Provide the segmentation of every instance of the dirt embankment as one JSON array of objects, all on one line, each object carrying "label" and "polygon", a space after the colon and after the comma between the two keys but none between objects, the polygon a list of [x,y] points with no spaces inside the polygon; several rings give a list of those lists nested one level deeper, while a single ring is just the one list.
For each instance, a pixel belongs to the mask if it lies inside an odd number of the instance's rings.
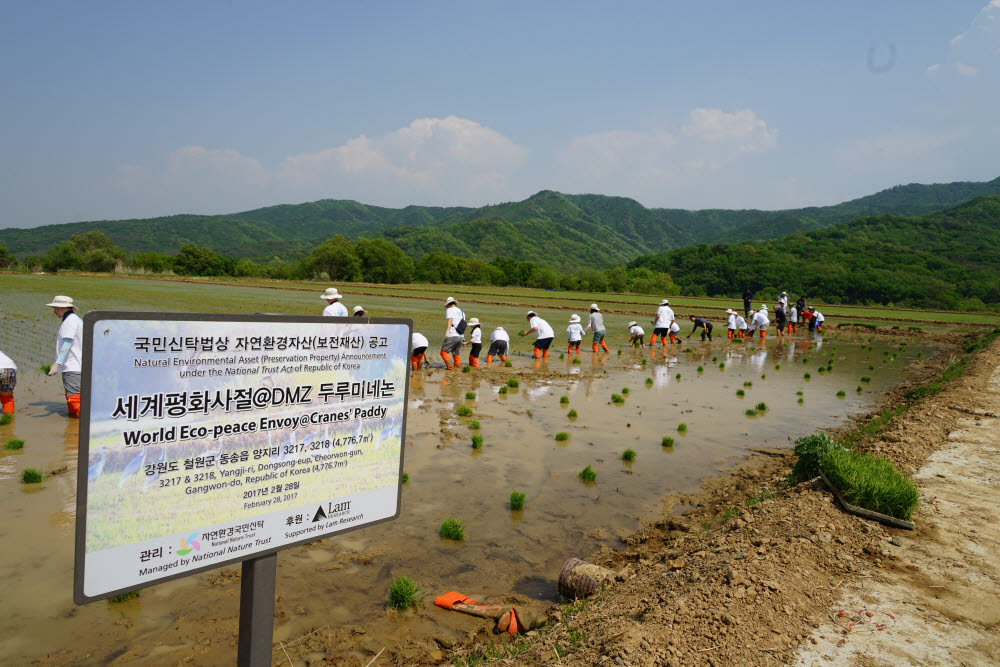
[{"label": "dirt embankment", "polygon": [[[911,614],[927,610],[940,626],[932,640],[946,643],[948,624],[958,624],[972,664],[999,653],[997,626],[999,602],[974,587],[977,582],[995,593],[997,589],[997,535],[984,535],[992,519],[984,499],[997,497],[997,474],[992,473],[992,491],[981,487],[969,501],[964,490],[948,497],[942,494],[975,478],[968,463],[944,473],[921,473],[916,478],[926,499],[914,517],[919,529],[914,533],[888,528],[844,513],[825,488],[807,483],[785,489],[783,481],[795,458],[787,449],[755,457],[736,471],[707,481],[698,495],[669,497],[664,500],[665,517],[678,507],[690,507],[678,517],[665,519],[624,540],[624,550],[604,549],[591,560],[620,571],[622,583],[575,608],[552,609],[552,626],[509,648],[509,664],[620,665],[780,665],[799,659],[802,664],[821,664],[837,649],[841,665],[848,654],[842,647],[857,638],[874,636],[906,646],[885,662],[863,658],[857,664],[896,664],[920,653],[920,627]],[[1000,339],[976,357],[967,374],[899,416],[889,430],[857,446],[884,455],[909,472],[917,472],[931,454],[931,466],[961,465],[948,434],[975,424],[979,434],[964,438],[997,468],[996,444],[986,445],[996,413],[1000,415]],[[913,369],[912,386],[935,376],[955,355],[946,353]],[[461,657],[498,654],[474,646],[455,651]],[[889,408],[901,401],[904,386],[888,397]],[[894,598],[871,591],[902,586]],[[497,640],[483,632],[474,639],[484,645]],[[891,602],[908,599],[910,607],[899,609]]]}]

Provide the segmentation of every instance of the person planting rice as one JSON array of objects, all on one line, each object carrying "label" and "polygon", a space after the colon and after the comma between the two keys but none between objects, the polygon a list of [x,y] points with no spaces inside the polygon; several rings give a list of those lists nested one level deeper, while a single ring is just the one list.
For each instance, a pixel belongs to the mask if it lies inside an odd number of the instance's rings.
[{"label": "person planting rice", "polygon": [[14,397],[13,395],[16,384],[17,376],[17,367],[13,360],[0,351],[0,414],[12,414],[14,411]]},{"label": "person planting rice", "polygon": [[367,315],[367,312],[362,306],[358,305],[353,308],[352,317],[363,317]]},{"label": "person planting rice", "polygon": [[73,298],[59,295],[55,297],[47,306],[52,307],[54,315],[60,319],[61,323],[57,335],[55,360],[47,374],[51,376],[61,372],[69,417],[80,417],[80,406],[83,320],[74,312]]},{"label": "person planting rice", "polygon": [[736,338],[737,334],[736,313],[731,309],[726,309],[727,319],[727,335],[730,340]]},{"label": "person planting rice", "polygon": [[348,313],[346,308],[340,301],[343,295],[338,292],[337,288],[327,288],[321,297],[327,301],[328,305],[322,312],[322,316],[341,317],[347,317]]},{"label": "person planting rice", "polygon": [[812,323],[811,329],[817,334],[821,332],[823,324],[825,320],[825,316],[821,312],[817,311],[813,308],[810,308],[809,311],[812,315]]},{"label": "person planting rice", "polygon": [[533,346],[534,359],[547,358],[549,348],[554,338],[554,331],[550,325],[533,311],[528,311],[526,317],[531,328],[528,330],[520,333],[521,337],[532,333],[536,333],[536,339]]},{"label": "person planting rice", "polygon": [[795,335],[797,332],[797,326],[799,318],[799,312],[797,306],[793,304],[790,309],[788,315],[788,330],[791,335]]},{"label": "person planting rice", "polygon": [[745,338],[747,329],[747,323],[743,316],[737,313],[736,312],[735,322],[738,336],[739,340]]},{"label": "person planting rice", "polygon": [[662,344],[667,345],[668,336],[671,343],[675,343],[675,337],[670,334],[670,329],[675,319],[674,311],[670,308],[668,299],[664,298],[661,301],[654,316],[654,329],[651,338],[651,346],[655,346],[659,335],[662,339]]},{"label": "person planting rice", "polygon": [[598,344],[602,347],[605,352],[610,352],[605,341],[606,331],[602,314],[597,304],[593,302],[590,306],[590,313],[587,325],[583,331],[592,330],[593,334],[592,348],[594,353],[598,353]]},{"label": "person planting rice", "polygon": [[463,342],[463,345],[467,344],[471,344],[469,359],[469,365],[473,367],[479,367],[479,356],[481,352],[482,344],[482,332],[479,320],[476,318],[472,318],[467,322],[470,329],[470,340]]},{"label": "person planting rice", "polygon": [[752,309],[749,314],[747,320],[747,324],[746,337],[752,339],[756,331],[756,327],[755,322],[756,311]]},{"label": "person planting rice", "polygon": [[799,312],[801,312],[801,318],[806,326],[809,332],[813,332],[815,327],[815,321],[812,307]]},{"label": "person planting rice", "polygon": [[783,338],[787,320],[787,318],[784,305],[779,301],[775,308],[775,317],[777,334],[778,338]]},{"label": "person planting rice", "polygon": [[693,326],[692,330],[687,337],[689,340],[698,328],[702,328],[701,339],[703,341],[707,340],[712,341],[712,334],[713,326],[711,322],[709,322],[703,318],[690,315],[689,319],[693,322]]},{"label": "person planting rice", "polygon": [[506,361],[509,347],[509,336],[503,327],[498,327],[491,333],[491,344],[487,354],[487,366],[489,369],[492,365],[492,360],[494,356],[499,356],[501,361]]},{"label": "person planting rice", "polygon": [[679,344],[680,342],[679,338],[680,330],[680,326],[675,320],[671,325],[670,330],[671,340]]},{"label": "person planting rice", "polygon": [[411,339],[411,364],[413,371],[419,370],[426,362],[425,353],[429,343],[425,336],[417,332],[413,332]]},{"label": "person planting rice", "polygon": [[788,296],[786,291],[782,291],[778,299],[778,303],[787,313],[788,301]]},{"label": "person planting rice", "polygon": [[568,354],[572,354],[574,350],[579,357],[584,329],[580,324],[581,319],[578,314],[572,314],[569,320],[569,325],[567,328],[569,339],[568,350]]},{"label": "person planting rice", "polygon": [[755,314],[752,321],[752,328],[760,332],[760,337],[762,341],[765,339],[767,329],[770,323],[766,305],[762,305],[760,309]]},{"label": "person planting rice", "polygon": [[644,347],[644,331],[641,326],[640,327],[636,321],[632,321],[627,325],[630,335],[629,342],[634,348],[638,342],[639,347]]},{"label": "person planting rice", "polygon": [[448,297],[445,304],[446,333],[440,352],[440,355],[444,362],[446,370],[452,370],[452,362],[456,370],[460,370],[461,362],[460,351],[464,340],[463,335],[467,325],[465,321],[464,314],[458,307],[458,303],[453,297]]}]

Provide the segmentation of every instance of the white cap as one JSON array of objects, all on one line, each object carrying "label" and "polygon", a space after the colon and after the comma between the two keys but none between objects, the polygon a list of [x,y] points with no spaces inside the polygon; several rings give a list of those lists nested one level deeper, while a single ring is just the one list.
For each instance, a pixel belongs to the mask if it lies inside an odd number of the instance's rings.
[{"label": "white cap", "polygon": [[326,300],[340,300],[343,296],[338,292],[337,288],[327,288],[321,297]]},{"label": "white cap", "polygon": [[578,323],[582,320],[578,314],[572,314],[570,317],[569,322],[572,323]]},{"label": "white cap", "polygon": [[46,306],[54,307],[58,307],[75,308],[74,303],[72,298],[68,296],[60,295],[56,295],[51,303],[46,304]]},{"label": "white cap", "polygon": [[352,313],[356,314],[360,312],[362,313],[366,312],[364,308],[362,306],[358,305],[354,307]]},{"label": "white cap", "polygon": [[589,308],[591,309],[589,310],[596,310],[599,312],[601,311],[596,303],[592,303]]},{"label": "white cap", "polygon": [[449,297],[446,299],[445,306],[458,302],[452,297]]},{"label": "white cap", "polygon": [[669,300],[665,298],[663,299],[662,299],[659,305],[669,305]]},{"label": "white cap", "polygon": [[467,323],[468,326],[479,326],[480,324],[478,318],[471,318]]}]

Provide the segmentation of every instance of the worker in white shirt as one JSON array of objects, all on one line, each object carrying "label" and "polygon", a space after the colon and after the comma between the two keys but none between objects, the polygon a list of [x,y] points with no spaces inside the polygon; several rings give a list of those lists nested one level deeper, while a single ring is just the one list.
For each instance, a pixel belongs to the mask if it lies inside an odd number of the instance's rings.
[{"label": "worker in white shirt", "polygon": [[469,365],[473,367],[479,367],[479,356],[481,352],[482,344],[482,331],[478,318],[472,318],[468,321],[468,325],[470,332],[470,340],[463,342],[463,345],[467,344],[471,344],[469,359]]},{"label": "worker in white shirt", "polygon": [[788,331],[791,335],[795,335],[797,332],[797,326],[799,319],[799,312],[796,304],[792,304],[788,311]]},{"label": "worker in white shirt", "polygon": [[821,332],[823,324],[825,321],[825,316],[820,312],[815,310],[815,308],[809,308],[809,311],[813,314],[813,318],[815,322],[815,326],[814,330],[817,334]]},{"label": "worker in white shirt", "polygon": [[411,364],[413,371],[417,371],[426,363],[425,354],[429,343],[427,338],[418,332],[413,332],[411,339]]},{"label": "worker in white shirt", "polygon": [[83,321],[74,311],[73,298],[66,296],[56,296],[52,302],[45,305],[52,307],[54,315],[61,320],[56,343],[56,358],[49,371],[49,376],[61,373],[69,416],[77,418],[80,416],[80,404],[82,361],[82,347]]},{"label": "worker in white shirt", "polygon": [[782,291],[778,299],[778,302],[787,313],[788,301],[788,296],[786,291]]},{"label": "worker in white shirt", "polygon": [[661,300],[654,317],[654,329],[651,338],[651,346],[655,346],[659,335],[662,339],[662,344],[665,346],[669,337],[670,344],[675,342],[675,336],[669,334],[671,325],[675,320],[675,316],[674,312],[669,305],[669,300],[665,298]]},{"label": "worker in white shirt", "polygon": [[736,338],[736,332],[737,328],[736,321],[736,313],[731,309],[726,309],[727,317],[727,335],[730,340]]},{"label": "worker in white shirt", "polygon": [[444,306],[445,308],[446,330],[440,353],[445,365],[446,370],[452,370],[452,361],[456,370],[460,370],[461,364],[460,352],[464,339],[464,329],[467,325],[464,321],[464,314],[458,307],[457,301],[453,297],[448,297]]},{"label": "worker in white shirt", "polygon": [[567,329],[569,339],[568,344],[568,354],[572,355],[575,348],[575,354],[579,357],[584,330],[580,323],[581,319],[578,314],[572,314],[569,320],[569,325]]},{"label": "worker in white shirt", "polygon": [[741,339],[745,338],[747,330],[747,323],[743,315],[740,315],[737,311],[735,321],[738,338]]},{"label": "worker in white shirt", "polygon": [[770,323],[766,305],[762,305],[760,309],[755,314],[753,318],[753,328],[760,332],[760,337],[762,341],[765,339],[767,329]]},{"label": "worker in white shirt", "polygon": [[606,331],[602,314],[597,304],[594,303],[590,305],[590,313],[588,321],[588,325],[584,328],[584,331],[591,330],[593,334],[592,348],[594,353],[598,353],[599,344],[605,353],[610,352],[605,341]]},{"label": "worker in white shirt", "polygon": [[328,302],[328,306],[323,311],[322,316],[341,317],[347,317],[348,313],[347,309],[340,301],[343,296],[338,292],[337,288],[327,288],[321,297]]},{"label": "worker in white shirt", "polygon": [[494,356],[499,356],[501,361],[506,361],[509,347],[509,336],[503,327],[497,327],[491,335],[490,339],[491,343],[487,353],[487,368],[492,367],[492,360]]},{"label": "worker in white shirt", "polygon": [[634,348],[637,343],[640,348],[644,347],[644,329],[635,321],[631,321],[627,326],[630,335],[629,342]]},{"label": "worker in white shirt", "polygon": [[549,348],[554,338],[554,331],[550,325],[533,311],[528,311],[526,317],[531,328],[519,334],[525,336],[531,333],[536,333],[536,339],[533,345],[533,354],[535,359],[543,358],[547,358]]}]

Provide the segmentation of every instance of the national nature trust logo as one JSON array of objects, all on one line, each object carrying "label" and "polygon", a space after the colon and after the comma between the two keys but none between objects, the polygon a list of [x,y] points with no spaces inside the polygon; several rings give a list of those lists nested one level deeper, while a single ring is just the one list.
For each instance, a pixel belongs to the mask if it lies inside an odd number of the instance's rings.
[{"label": "national nature trust logo", "polygon": [[197,541],[198,533],[196,532],[190,535],[186,538],[181,537],[180,546],[181,548],[176,551],[177,555],[182,556],[186,555],[194,551],[200,551],[200,543]]}]

